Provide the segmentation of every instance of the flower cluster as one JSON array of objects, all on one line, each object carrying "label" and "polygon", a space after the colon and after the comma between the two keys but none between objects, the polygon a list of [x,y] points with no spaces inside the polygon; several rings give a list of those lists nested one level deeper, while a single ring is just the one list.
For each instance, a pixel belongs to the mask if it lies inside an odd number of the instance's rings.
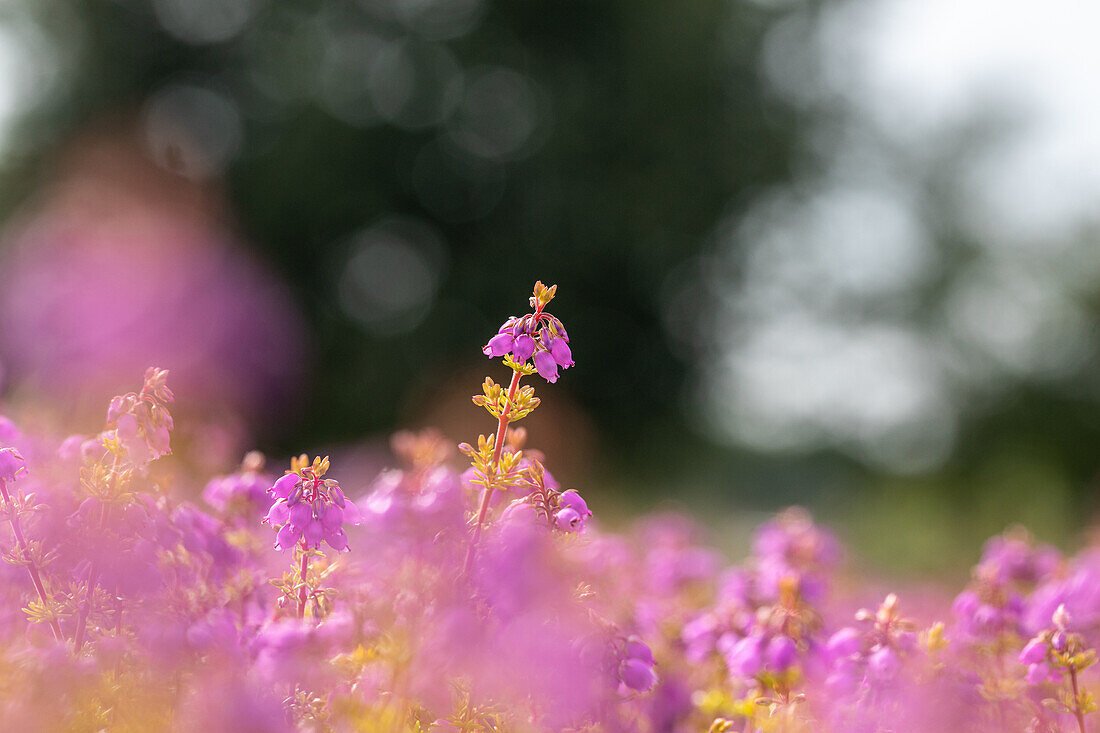
[{"label": "flower cluster", "polygon": [[546,381],[553,383],[557,381],[559,368],[566,369],[574,365],[567,331],[559,319],[543,310],[556,293],[556,285],[546,287],[540,282],[535,284],[535,289],[530,301],[533,312],[520,317],[509,317],[483,348],[483,353],[492,358],[507,356],[515,365],[523,365],[531,359],[536,370]]},{"label": "flower cluster", "polygon": [[108,427],[114,426],[115,437],[127,454],[127,458],[136,468],[143,469],[151,461],[170,453],[169,436],[173,426],[173,419],[166,406],[174,400],[173,392],[166,386],[168,371],[152,367],[145,373],[145,380],[141,393],[131,393],[113,398],[108,408],[107,417]]},{"label": "flower cluster", "polygon": [[1081,673],[1096,663],[1096,650],[1088,648],[1083,637],[1071,630],[1071,617],[1064,605],[1059,605],[1052,617],[1052,625],[1036,634],[1023,648],[1018,657],[1020,663],[1027,665],[1026,681],[1029,685],[1042,686],[1046,683],[1058,685],[1068,680],[1067,688],[1059,690],[1059,698],[1048,698],[1043,701],[1047,707],[1062,713],[1075,715],[1081,729],[1085,729],[1084,716],[1096,710],[1096,704],[1092,695],[1082,688],[1079,680]]},{"label": "flower cluster", "polygon": [[306,455],[292,459],[292,468],[269,488],[268,493],[275,499],[263,521],[277,531],[275,547],[284,551],[293,547],[300,541],[304,547],[319,549],[322,540],[335,550],[342,551],[348,548],[348,539],[343,524],[358,525],[362,519],[359,510],[354,502],[346,498],[337,480],[323,478],[329,467],[329,459],[317,457],[311,463]]},{"label": "flower cluster", "polygon": [[544,310],[555,289],[538,285],[527,317],[489,349],[507,349],[511,380],[506,389],[488,379],[474,402],[496,419],[497,431],[461,448],[469,468],[455,464],[455,446],[435,430],[398,433],[391,443],[398,467],[366,472],[355,454],[339,459],[340,483],[329,476],[330,459],[295,457],[282,477],[269,475],[258,452],[213,479],[193,474],[185,453],[174,476],[152,462],[173,448],[166,372],[152,368],[139,391],[113,399],[102,431],[64,439],[19,430],[13,421],[0,416],[0,553],[8,563],[0,589],[0,713],[11,730],[251,730],[551,733],[555,731],[829,733],[975,733],[1087,731],[1097,677],[1095,648],[1100,641],[1100,546],[1067,558],[1017,529],[989,541],[966,587],[952,600],[945,590],[886,589],[846,569],[839,541],[801,509],[786,510],[758,527],[745,560],[731,564],[707,542],[707,532],[684,517],[655,513],[615,532],[601,526],[597,492],[562,488],[516,423],[539,405],[532,389],[519,383],[566,342],[564,328]]}]

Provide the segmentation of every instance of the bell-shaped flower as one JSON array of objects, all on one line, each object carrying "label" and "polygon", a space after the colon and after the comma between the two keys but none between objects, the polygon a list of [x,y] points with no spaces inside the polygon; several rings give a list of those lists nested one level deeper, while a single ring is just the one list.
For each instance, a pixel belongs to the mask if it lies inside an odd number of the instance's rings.
[{"label": "bell-shaped flower", "polygon": [[539,351],[534,356],[534,365],[539,374],[550,383],[555,383],[558,378],[558,364],[549,351]]}]

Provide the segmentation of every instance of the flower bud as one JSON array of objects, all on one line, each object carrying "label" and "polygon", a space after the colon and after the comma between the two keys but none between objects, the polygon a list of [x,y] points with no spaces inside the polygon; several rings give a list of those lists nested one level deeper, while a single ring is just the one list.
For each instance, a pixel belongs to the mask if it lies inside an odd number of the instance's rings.
[{"label": "flower bud", "polygon": [[303,532],[303,536],[307,545],[313,548],[319,548],[320,544],[326,533],[321,521],[312,518],[306,525]]},{"label": "flower bud", "polygon": [[1069,627],[1071,623],[1071,618],[1069,613],[1064,604],[1060,604],[1053,614],[1052,619],[1054,625],[1060,629],[1065,629]]},{"label": "flower bud", "polygon": [[575,511],[582,517],[586,517],[592,514],[585,501],[576,490],[570,489],[559,495],[559,501],[562,506],[571,508]]},{"label": "flower bud", "polygon": [[346,549],[348,545],[347,536],[343,528],[327,533],[324,540],[336,551],[341,552]]},{"label": "flower bud", "polygon": [[337,484],[329,488],[330,495],[335,503],[342,509],[345,505],[345,496],[341,489]]},{"label": "flower bud", "polygon": [[346,499],[342,508],[343,510],[343,522],[353,525],[359,525],[362,520],[361,512],[357,505],[350,499]]},{"label": "flower bud", "polygon": [[581,522],[581,516],[572,508],[567,507],[557,511],[554,516],[554,520],[557,528],[565,532],[573,532],[579,529]]}]

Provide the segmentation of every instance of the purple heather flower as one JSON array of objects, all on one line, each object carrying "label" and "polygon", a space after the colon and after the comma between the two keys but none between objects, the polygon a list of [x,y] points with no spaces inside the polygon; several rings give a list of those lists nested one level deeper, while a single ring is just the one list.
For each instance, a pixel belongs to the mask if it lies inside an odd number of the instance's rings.
[{"label": "purple heather flower", "polygon": [[1025,681],[1031,685],[1038,685],[1047,682],[1057,682],[1059,676],[1054,669],[1048,664],[1044,662],[1029,665],[1025,677]]},{"label": "purple heather flower", "polygon": [[515,338],[512,350],[513,359],[517,362],[521,364],[529,359],[535,351],[536,347],[536,342],[528,333],[522,333]]},{"label": "purple heather flower", "polygon": [[731,673],[748,678],[755,677],[763,667],[763,657],[764,637],[754,634],[738,640],[725,654],[726,663]]},{"label": "purple heather flower", "polygon": [[778,634],[770,639],[765,649],[764,655],[767,666],[778,672],[785,672],[797,660],[797,646],[791,638],[782,634]]},{"label": "purple heather flower", "polygon": [[503,523],[513,523],[534,524],[538,519],[538,514],[535,508],[528,500],[522,498],[513,500],[501,513],[500,520]]},{"label": "purple heather flower", "polygon": [[845,627],[832,635],[827,643],[826,648],[832,658],[837,659],[850,656],[856,654],[860,651],[862,644],[862,636],[858,630],[852,627]]},{"label": "purple heather flower", "polygon": [[558,378],[558,364],[550,353],[546,351],[539,351],[534,356],[534,365],[539,374],[550,383],[555,383]]},{"label": "purple heather flower", "polygon": [[342,527],[344,523],[358,525],[362,518],[359,509],[352,501],[347,499],[335,481],[312,478],[307,479],[297,473],[288,473],[276,481],[268,491],[276,498],[263,521],[278,531],[275,548],[286,551],[301,539],[305,545],[317,549],[323,540],[339,552],[347,549],[348,539]]},{"label": "purple heather flower", "polygon": [[268,494],[269,479],[254,471],[243,471],[238,473],[213,479],[204,488],[202,495],[207,504],[222,512],[245,509],[250,515],[266,506],[270,501]]},{"label": "purple heather flower", "polygon": [[488,356],[494,358],[503,356],[513,350],[514,338],[510,333],[502,332],[491,338],[482,350]]},{"label": "purple heather flower", "polygon": [[635,691],[646,692],[653,688],[657,682],[657,676],[652,664],[633,658],[629,658],[620,663],[619,676],[625,686]]},{"label": "purple heather flower", "polygon": [[277,499],[287,499],[294,488],[302,479],[297,473],[290,472],[276,480],[274,484],[268,491],[271,495]]},{"label": "purple heather flower", "polygon": [[293,547],[301,537],[301,529],[293,525],[288,522],[278,531],[275,548],[284,551]]},{"label": "purple heather flower", "polygon": [[4,448],[0,450],[0,480],[8,481],[12,481],[27,475],[27,470],[25,466],[25,461],[20,453],[14,448]]},{"label": "purple heather flower", "polygon": [[562,506],[571,508],[579,514],[582,518],[590,516],[592,513],[584,500],[575,489],[570,489],[561,493],[559,500]]},{"label": "purple heather flower", "polygon": [[277,526],[287,523],[289,519],[289,508],[285,501],[278,501],[272,504],[266,516],[262,521],[272,526]]},{"label": "purple heather flower", "polygon": [[1018,658],[1022,664],[1030,665],[1040,663],[1046,658],[1047,650],[1047,645],[1045,640],[1041,637],[1037,637],[1032,639],[1025,645]]},{"label": "purple heather flower", "polygon": [[581,516],[573,509],[568,506],[557,511],[554,516],[554,520],[557,528],[565,532],[574,532],[580,529],[582,522]]},{"label": "purple heather flower", "polygon": [[894,678],[900,669],[900,661],[896,652],[891,648],[887,646],[881,646],[871,653],[868,658],[868,667],[873,676],[880,680],[888,680]]},{"label": "purple heather flower", "polygon": [[627,641],[625,647],[625,656],[628,658],[637,659],[651,665],[655,663],[654,657],[651,649],[647,644],[637,637],[631,636]]},{"label": "purple heather flower", "polygon": [[539,374],[549,382],[554,383],[558,377],[558,368],[570,368],[574,363],[568,342],[569,338],[560,320],[548,313],[539,311],[519,318],[511,317],[501,325],[497,332],[482,349],[486,355],[495,358],[509,353],[515,362],[522,364],[534,357],[534,365]]},{"label": "purple heather flower", "polygon": [[572,367],[574,363],[568,343],[564,339],[555,337],[550,339],[548,346],[549,352],[559,367],[566,368]]}]

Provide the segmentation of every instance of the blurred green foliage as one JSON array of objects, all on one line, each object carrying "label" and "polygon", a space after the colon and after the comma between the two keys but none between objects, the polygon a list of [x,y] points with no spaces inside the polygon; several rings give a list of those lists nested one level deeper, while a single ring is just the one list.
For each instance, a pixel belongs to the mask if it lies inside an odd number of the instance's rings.
[{"label": "blurred green foliage", "polygon": [[[1043,383],[1016,390],[964,427],[953,461],[933,476],[897,480],[830,451],[803,457],[769,457],[718,447],[683,408],[685,381],[694,365],[663,322],[665,278],[704,248],[715,225],[742,210],[759,190],[790,180],[806,135],[800,115],[776,101],[758,70],[761,44],[782,10],[748,2],[685,0],[674,5],[623,0],[535,0],[457,4],[459,30],[430,23],[432,12],[447,20],[446,3],[379,0],[233,1],[225,7],[247,9],[248,21],[222,41],[192,43],[164,29],[163,14],[181,6],[173,0],[29,0],[6,7],[7,18],[31,19],[59,63],[64,82],[22,112],[0,175],[0,207],[9,214],[36,189],[56,147],[89,124],[138,109],[164,85],[181,80],[224,89],[241,113],[241,146],[223,173],[231,210],[247,241],[292,284],[312,329],[313,370],[301,419],[258,427],[269,450],[287,452],[394,428],[417,393],[483,362],[478,349],[504,317],[521,309],[534,279],[560,284],[557,314],[569,325],[577,365],[556,388],[574,396],[599,428],[606,453],[593,481],[628,497],[676,486],[676,498],[722,516],[745,506],[807,502],[849,526],[855,539],[917,570],[935,553],[972,554],[977,539],[1024,519],[1049,539],[1062,540],[1085,516],[1071,513],[1096,468],[1095,447],[1100,431],[1094,407]],[[461,70],[500,66],[522,75],[537,92],[537,123],[523,154],[479,158],[456,149],[443,121],[402,125],[366,115],[363,123],[347,122],[317,101],[326,54],[347,33],[449,54]],[[423,319],[413,329],[386,334],[365,329],[341,308],[337,294],[340,265],[355,234],[392,215],[410,217],[434,226],[446,244],[441,280]],[[369,70],[351,66],[341,80],[358,95]]]}]

